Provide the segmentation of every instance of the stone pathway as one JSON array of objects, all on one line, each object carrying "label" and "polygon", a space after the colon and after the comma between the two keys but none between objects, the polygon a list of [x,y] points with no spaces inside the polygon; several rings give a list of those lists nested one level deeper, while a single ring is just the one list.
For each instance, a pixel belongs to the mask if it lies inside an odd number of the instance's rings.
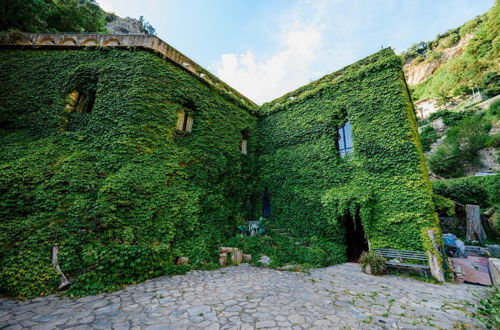
[{"label": "stone pathway", "polygon": [[162,277],[144,282],[114,293],[73,299],[55,296],[43,297],[24,302],[0,299],[0,328],[11,329],[31,328],[38,329],[70,328],[77,329],[183,329],[187,328],[224,329],[287,328],[291,329],[328,328],[351,328],[362,329],[385,328],[405,328],[424,329],[429,328],[480,327],[479,323],[470,317],[476,303],[485,295],[486,289],[478,286],[450,284],[434,285],[407,278],[392,276],[372,276],[361,273],[357,264],[346,264],[311,270],[309,274],[288,272],[242,265],[211,271],[194,271],[182,276]]}]

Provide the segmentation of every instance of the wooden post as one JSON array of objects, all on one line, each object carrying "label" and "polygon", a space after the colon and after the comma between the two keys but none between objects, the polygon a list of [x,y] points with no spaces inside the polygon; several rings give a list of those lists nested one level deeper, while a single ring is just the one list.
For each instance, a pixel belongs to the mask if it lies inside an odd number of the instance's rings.
[{"label": "wooden post", "polygon": [[57,246],[54,246],[52,250],[52,264],[54,268],[56,271],[60,276],[61,281],[59,286],[58,289],[61,290],[68,286],[70,283],[62,271],[59,265],[58,260],[58,254],[59,250]]},{"label": "wooden post", "polygon": [[467,228],[466,235],[466,239],[470,241],[477,241],[482,242],[487,238],[484,230],[481,224],[480,217],[480,207],[477,205],[472,205],[466,204],[466,224]]}]

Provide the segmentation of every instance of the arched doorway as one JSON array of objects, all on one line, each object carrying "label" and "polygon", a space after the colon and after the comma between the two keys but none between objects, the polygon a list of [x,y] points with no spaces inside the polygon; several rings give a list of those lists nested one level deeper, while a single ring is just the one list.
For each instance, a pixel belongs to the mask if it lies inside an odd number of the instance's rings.
[{"label": "arched doorway", "polygon": [[366,240],[365,234],[358,211],[354,219],[350,214],[344,215],[343,220],[345,228],[346,250],[346,254],[349,261],[354,262],[358,261],[363,251],[368,251],[369,248],[367,238]]}]

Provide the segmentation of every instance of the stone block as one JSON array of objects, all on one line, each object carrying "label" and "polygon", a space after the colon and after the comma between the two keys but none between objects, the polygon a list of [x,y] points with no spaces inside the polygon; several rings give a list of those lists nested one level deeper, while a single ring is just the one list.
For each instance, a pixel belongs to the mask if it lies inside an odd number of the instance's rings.
[{"label": "stone block", "polygon": [[223,256],[221,255],[219,259],[219,265],[221,266],[225,266],[227,262],[227,256]]},{"label": "stone block", "polygon": [[238,249],[233,247],[219,247],[220,254],[221,253],[231,253],[237,251],[238,251]]},{"label": "stone block", "polygon": [[494,258],[489,258],[488,262],[490,274],[491,274],[492,281],[494,286],[500,286],[500,259]]},{"label": "stone block", "polygon": [[189,263],[189,259],[186,257],[180,257],[177,261],[177,265],[188,265]]},{"label": "stone block", "polygon": [[238,265],[241,264],[241,263],[243,259],[243,255],[242,251],[236,250],[231,255],[231,260],[234,264]]}]

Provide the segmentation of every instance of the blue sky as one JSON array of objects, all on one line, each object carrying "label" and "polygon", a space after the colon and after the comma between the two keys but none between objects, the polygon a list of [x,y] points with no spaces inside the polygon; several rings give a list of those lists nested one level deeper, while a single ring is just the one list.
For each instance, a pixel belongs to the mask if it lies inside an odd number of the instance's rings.
[{"label": "blue sky", "polygon": [[392,47],[399,53],[420,40],[432,40],[437,34],[458,26],[470,19],[485,12],[494,4],[494,0],[139,0],[96,0],[106,11],[113,11],[119,15],[137,18],[142,14],[156,29],[159,37],[210,71],[257,103],[267,102],[322,76],[337,70],[387,46]]}]

